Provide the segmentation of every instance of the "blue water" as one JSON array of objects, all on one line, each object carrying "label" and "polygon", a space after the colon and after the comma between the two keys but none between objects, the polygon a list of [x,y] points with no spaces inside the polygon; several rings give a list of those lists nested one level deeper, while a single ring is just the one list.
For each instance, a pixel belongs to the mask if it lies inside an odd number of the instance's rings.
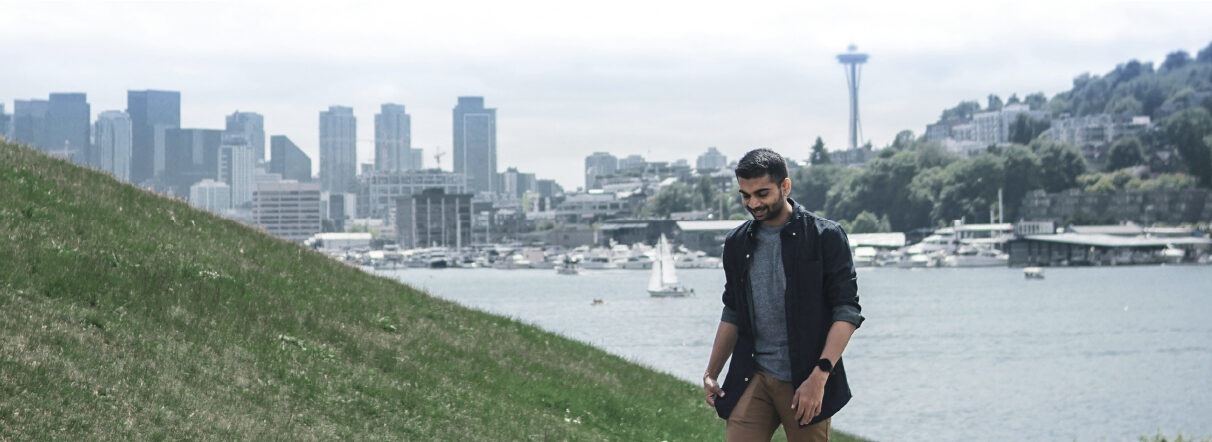
[{"label": "blue water", "polygon": [[[859,286],[865,321],[844,353],[854,398],[833,420],[838,429],[879,440],[1128,440],[1157,433],[1212,436],[1212,266],[1155,266],[1104,268],[1049,268],[1043,281],[1027,281],[1019,269],[860,269]],[[683,299],[653,299],[646,294],[648,271],[589,271],[577,276],[558,275],[552,270],[410,269],[379,272],[470,307],[515,318],[590,344],[697,384],[707,361],[721,306],[722,270],[681,270],[678,276],[699,295]]]}]

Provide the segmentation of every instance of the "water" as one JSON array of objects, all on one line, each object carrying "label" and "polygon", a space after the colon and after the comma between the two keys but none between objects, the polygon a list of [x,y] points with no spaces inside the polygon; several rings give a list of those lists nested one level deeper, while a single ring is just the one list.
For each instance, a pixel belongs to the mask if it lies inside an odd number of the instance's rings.
[{"label": "water", "polygon": [[[1172,266],[1167,267],[1049,268],[1044,281],[1027,281],[1019,269],[860,269],[859,288],[866,323],[855,334],[844,355],[855,399],[833,419],[836,428],[878,440],[1130,440],[1157,433],[1212,436],[1212,267]],[[680,270],[679,277],[699,295],[682,299],[653,299],[645,293],[648,271],[589,271],[577,276],[557,275],[553,270],[439,270],[409,269],[379,272],[467,306],[520,319],[698,384],[719,322],[723,270]]]}]

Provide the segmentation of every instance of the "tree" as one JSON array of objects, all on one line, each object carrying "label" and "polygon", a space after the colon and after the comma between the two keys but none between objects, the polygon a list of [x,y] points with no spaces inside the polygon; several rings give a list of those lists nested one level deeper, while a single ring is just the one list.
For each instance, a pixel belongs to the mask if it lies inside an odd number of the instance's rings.
[{"label": "tree", "polygon": [[1007,106],[1011,105],[1020,104],[1021,102],[1020,98],[1017,95],[1017,93],[1012,93],[1012,95],[1007,99],[1006,104]]},{"label": "tree", "polygon": [[989,94],[988,98],[986,111],[991,112],[1000,110],[1004,107],[1003,102],[999,96],[995,94]]},{"label": "tree", "polygon": [[1191,62],[1191,57],[1186,51],[1178,50],[1179,51],[1172,52],[1167,55],[1160,69],[1164,71],[1169,71],[1181,68],[1185,66]]},{"label": "tree", "polygon": [[1140,100],[1131,95],[1121,97],[1108,104],[1107,111],[1109,113],[1116,114],[1139,115],[1143,113],[1144,107]]},{"label": "tree", "polygon": [[1212,187],[1212,148],[1205,138],[1212,134],[1212,114],[1201,107],[1195,107],[1178,112],[1166,119],[1163,124],[1164,129],[1169,140],[1177,149],[1187,168],[1194,177],[1198,179],[1201,185],[1205,187]]},{"label": "tree", "polygon": [[1041,188],[1042,182],[1040,158],[1028,147],[1021,145],[1012,145],[1002,150],[1002,156],[1004,163],[1005,178],[1003,184],[1003,194],[1005,214],[1005,219],[1014,220],[1018,217],[1017,211],[1023,198],[1029,191]]},{"label": "tree", "polygon": [[902,130],[896,134],[892,146],[893,147],[899,150],[909,150],[912,146],[915,140],[914,133],[910,130]]},{"label": "tree", "polygon": [[1047,104],[1048,100],[1043,92],[1038,92],[1033,94],[1027,95],[1024,99],[1024,103],[1028,105],[1031,110],[1037,110],[1043,108]]},{"label": "tree", "polygon": [[959,219],[965,217],[971,220],[986,219],[991,209],[996,207],[998,189],[1002,187],[1005,179],[1005,164],[1001,157],[986,154],[975,158],[958,161],[948,166],[943,172],[945,183],[939,193],[935,218],[941,220]]},{"label": "tree", "polygon": [[940,118],[940,121],[965,121],[970,120],[975,113],[981,110],[978,102],[974,101],[965,101],[952,108],[944,110]]},{"label": "tree", "polygon": [[1196,61],[1203,63],[1212,63],[1212,43],[1208,43],[1210,44],[1204,48],[1197,53]]},{"label": "tree", "polygon": [[1046,192],[1059,192],[1076,186],[1076,178],[1088,170],[1086,162],[1079,149],[1072,145],[1051,140],[1037,139],[1029,145],[1039,157],[1041,162],[1041,184]]},{"label": "tree", "polygon": [[810,164],[816,165],[833,164],[829,155],[826,149],[822,139],[818,136],[816,139],[814,144],[811,149]]},{"label": "tree", "polygon": [[1109,156],[1107,168],[1110,170],[1116,170],[1140,165],[1144,163],[1143,145],[1138,137],[1132,136],[1125,136],[1117,139],[1112,143],[1109,149]]},{"label": "tree", "polygon": [[650,198],[645,206],[644,210],[648,215],[663,218],[668,218],[672,213],[692,210],[693,202],[695,198],[694,192],[689,185],[680,182],[676,182],[667,186],[654,196]]},{"label": "tree", "polygon": [[711,176],[704,174],[700,178],[696,185],[694,190],[696,194],[694,207],[699,210],[706,210],[710,211],[714,208],[712,205],[715,201],[715,196],[716,192],[714,191]]},{"label": "tree", "polygon": [[1047,120],[1039,120],[1032,118],[1026,113],[1019,113],[1009,127],[1009,141],[1013,143],[1022,144],[1028,144],[1046,130],[1050,128],[1051,122]]},{"label": "tree", "polygon": [[809,210],[814,211],[820,211],[826,207],[829,190],[839,183],[845,181],[848,175],[855,173],[857,169],[851,169],[846,167],[830,164],[824,164],[796,170],[791,178],[792,186],[792,198]]},{"label": "tree", "polygon": [[846,230],[850,233],[876,233],[889,232],[891,229],[888,220],[886,216],[881,219],[874,214],[868,211],[864,211],[855,217],[854,222],[847,223]]}]

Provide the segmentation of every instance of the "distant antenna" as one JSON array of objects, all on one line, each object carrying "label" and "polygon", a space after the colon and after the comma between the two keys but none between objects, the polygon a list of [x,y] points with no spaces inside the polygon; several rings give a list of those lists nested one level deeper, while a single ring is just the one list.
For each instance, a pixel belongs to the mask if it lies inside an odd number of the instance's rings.
[{"label": "distant antenna", "polygon": [[860,79],[861,65],[867,61],[869,55],[856,52],[857,48],[854,44],[848,46],[848,53],[836,55],[838,60],[844,66],[849,91],[850,105],[849,149],[857,149],[861,128],[858,109],[858,91]]}]

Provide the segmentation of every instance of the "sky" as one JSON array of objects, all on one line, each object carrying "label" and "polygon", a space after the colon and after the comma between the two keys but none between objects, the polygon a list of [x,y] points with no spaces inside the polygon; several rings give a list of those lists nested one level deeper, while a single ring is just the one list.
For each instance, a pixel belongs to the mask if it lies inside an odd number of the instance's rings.
[{"label": "sky", "polygon": [[769,147],[791,158],[806,159],[816,136],[831,150],[846,148],[849,102],[843,68],[834,57],[852,44],[871,57],[862,68],[859,96],[863,140],[885,147],[901,129],[920,134],[943,110],[961,101],[1044,92],[1048,97],[1070,88],[1074,77],[1083,73],[1102,74],[1131,59],[1161,63],[1167,53],[1181,49],[1193,55],[1212,41],[1212,2],[971,2],[742,2],[623,0],[608,2],[531,1],[331,2],[0,2],[0,101],[11,114],[14,99],[46,98],[50,92],[86,92],[93,114],[126,107],[126,90],[161,89],[182,92],[182,127],[223,129],[225,116],[237,110],[264,114],[267,135],[286,135],[318,163],[318,114],[332,105],[352,106],[358,121],[358,162],[373,163],[374,116],[382,103],[403,103],[412,118],[412,146],[424,149],[426,167],[436,167],[434,152],[446,152],[439,166],[451,170],[452,111],[458,96],[484,96],[486,105],[497,109],[498,164],[554,180],[570,190],[584,185],[584,158],[597,150],[661,161],[693,160],[713,145],[732,162],[752,148]]}]

